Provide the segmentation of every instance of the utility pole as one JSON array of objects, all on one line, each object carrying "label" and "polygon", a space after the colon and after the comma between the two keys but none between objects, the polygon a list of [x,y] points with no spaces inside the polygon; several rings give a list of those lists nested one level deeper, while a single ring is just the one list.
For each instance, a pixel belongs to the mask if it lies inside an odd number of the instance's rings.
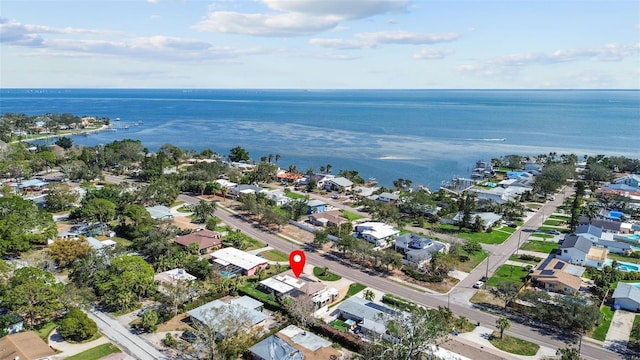
[{"label": "utility pole", "polygon": [[519,253],[519,249],[521,244],[521,241],[522,229],[519,230],[518,243],[515,254],[516,254],[516,257]]},{"label": "utility pole", "polygon": [[488,279],[489,264],[490,256],[491,255],[489,252],[487,259],[486,273],[485,274],[486,279]]}]

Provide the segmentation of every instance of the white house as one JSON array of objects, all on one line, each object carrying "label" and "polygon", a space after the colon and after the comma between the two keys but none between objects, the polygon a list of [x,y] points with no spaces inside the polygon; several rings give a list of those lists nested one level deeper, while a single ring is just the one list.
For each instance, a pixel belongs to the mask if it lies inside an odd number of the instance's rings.
[{"label": "white house", "polygon": [[387,224],[379,222],[364,222],[366,223],[359,224],[355,226],[355,230],[359,238],[362,238],[378,247],[386,247],[390,245],[394,242],[395,238],[400,232],[399,230]]},{"label": "white house", "polygon": [[590,240],[584,237],[575,235],[568,235],[560,248],[560,254],[556,256],[558,258],[566,262],[583,266],[593,267],[601,269],[607,259],[608,249],[600,247],[596,247]]},{"label": "white house", "polygon": [[350,191],[353,185],[353,182],[346,178],[342,177],[336,177],[332,179],[327,179],[324,183],[323,188],[328,191]]},{"label": "white house", "polygon": [[617,287],[612,296],[614,300],[614,304],[619,305],[621,309],[623,309],[636,312],[640,312],[640,284],[635,284],[625,283],[619,282]]}]

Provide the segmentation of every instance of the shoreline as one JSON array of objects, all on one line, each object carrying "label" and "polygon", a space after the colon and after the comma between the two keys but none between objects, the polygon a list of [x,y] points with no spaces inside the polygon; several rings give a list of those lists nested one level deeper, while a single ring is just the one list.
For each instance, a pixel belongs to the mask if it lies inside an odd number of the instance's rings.
[{"label": "shoreline", "polygon": [[81,135],[85,133],[91,133],[103,131],[110,129],[112,125],[102,125],[101,127],[97,128],[86,129],[82,129],[77,131],[64,134],[49,134],[41,136],[36,138],[24,139],[14,140],[8,143],[13,144],[11,143],[25,142],[27,143],[32,141],[43,140],[54,138],[59,138],[67,136],[77,136]]}]

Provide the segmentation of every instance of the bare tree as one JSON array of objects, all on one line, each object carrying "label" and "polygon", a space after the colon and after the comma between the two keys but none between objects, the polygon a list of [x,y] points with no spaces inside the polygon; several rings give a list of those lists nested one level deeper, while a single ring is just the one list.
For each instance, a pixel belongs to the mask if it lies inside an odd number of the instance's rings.
[{"label": "bare tree", "polygon": [[297,324],[300,328],[306,329],[308,325],[313,325],[317,320],[314,314],[317,309],[316,305],[313,300],[312,297],[306,294],[302,294],[295,298],[289,296],[285,296],[280,300],[285,309]]},{"label": "bare tree", "polygon": [[253,322],[249,310],[239,305],[234,304],[211,309],[202,317],[202,321],[194,320],[193,325],[196,338],[190,351],[184,354],[187,359],[210,360],[226,360],[237,359],[239,355],[246,351],[251,344],[255,343],[259,335],[259,331],[253,328]]}]

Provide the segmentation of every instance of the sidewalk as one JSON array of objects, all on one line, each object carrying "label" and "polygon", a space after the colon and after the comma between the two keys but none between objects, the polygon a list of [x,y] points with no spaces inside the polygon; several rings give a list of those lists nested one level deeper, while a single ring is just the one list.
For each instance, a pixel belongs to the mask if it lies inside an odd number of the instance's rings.
[{"label": "sidewalk", "polygon": [[[468,347],[471,347],[475,349],[475,353],[472,351],[471,353],[476,355],[471,358],[478,359],[503,359],[507,360],[534,359],[544,359],[550,357],[554,358],[556,354],[556,350],[548,347],[541,346],[536,355],[532,356],[523,356],[511,354],[498,349],[491,344],[488,339],[494,330],[489,328],[478,326],[472,332],[460,334],[453,339]],[[483,356],[477,356],[479,351],[483,352]]]}]

